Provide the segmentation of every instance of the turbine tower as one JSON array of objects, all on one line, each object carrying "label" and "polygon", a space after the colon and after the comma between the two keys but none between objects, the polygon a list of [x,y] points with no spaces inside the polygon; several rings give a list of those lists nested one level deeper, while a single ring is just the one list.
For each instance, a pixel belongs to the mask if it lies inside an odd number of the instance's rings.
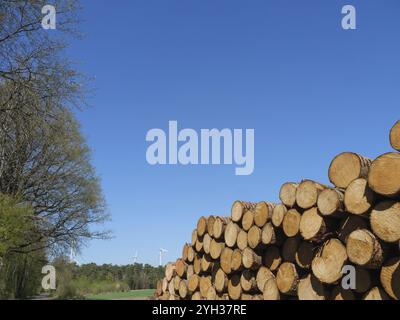
[{"label": "turbine tower", "polygon": [[159,266],[162,266],[162,260],[163,254],[168,252],[168,250],[161,248],[160,247],[159,256]]},{"label": "turbine tower", "polygon": [[137,261],[138,257],[138,251],[136,251],[134,256],[133,257],[133,263],[134,265]]}]

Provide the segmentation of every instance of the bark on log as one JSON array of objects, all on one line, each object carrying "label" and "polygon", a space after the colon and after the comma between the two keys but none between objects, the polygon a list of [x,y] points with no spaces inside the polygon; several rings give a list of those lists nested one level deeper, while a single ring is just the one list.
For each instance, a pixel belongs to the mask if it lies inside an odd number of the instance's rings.
[{"label": "bark on log", "polygon": [[291,182],[287,182],[281,186],[279,197],[282,203],[288,207],[291,208],[295,205],[296,201],[296,192],[298,185],[297,183]]},{"label": "bark on log", "polygon": [[382,155],[373,161],[368,177],[368,183],[370,188],[377,193],[385,196],[392,197],[396,197],[400,196],[400,153],[393,152]]},{"label": "bark on log", "polygon": [[347,212],[358,215],[361,215],[366,213],[370,210],[373,205],[375,201],[375,195],[373,191],[369,188],[367,180],[362,178],[359,178],[350,183],[347,189],[346,189],[344,201]]},{"label": "bark on log", "polygon": [[341,188],[347,188],[350,183],[356,179],[361,178],[365,178],[368,176],[368,172],[371,165],[371,159],[366,158],[358,154],[350,152],[345,152],[336,156],[332,161],[330,165],[328,175],[330,180],[336,187]]},{"label": "bark on log", "polygon": [[400,239],[400,202],[390,201],[384,201],[375,206],[371,213],[370,218],[371,227],[373,232],[377,236],[382,240],[391,243],[397,243]]}]

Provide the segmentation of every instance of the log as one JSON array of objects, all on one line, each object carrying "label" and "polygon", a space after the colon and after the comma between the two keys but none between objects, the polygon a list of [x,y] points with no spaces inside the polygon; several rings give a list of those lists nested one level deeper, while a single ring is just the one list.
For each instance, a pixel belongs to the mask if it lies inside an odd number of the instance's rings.
[{"label": "log", "polygon": [[380,276],[380,280],[383,287],[387,294],[392,298],[396,300],[400,300],[400,257],[396,257],[389,260],[385,263],[381,270]]},{"label": "log", "polygon": [[367,180],[362,178],[359,178],[350,183],[345,193],[344,201],[347,212],[357,215],[361,215],[367,213],[371,209],[374,204],[375,200],[375,195],[373,191],[369,188]]},{"label": "log", "polygon": [[284,294],[291,295],[295,295],[297,292],[298,285],[299,281],[299,277],[297,272],[296,267],[293,263],[287,262],[283,262],[285,263],[281,264],[278,270],[276,277],[277,286],[280,292]]},{"label": "log", "polygon": [[238,274],[235,274],[229,279],[228,284],[228,291],[229,297],[233,300],[239,300],[241,296],[242,292],[242,288],[240,282],[240,277]]},{"label": "log", "polygon": [[217,294],[215,289],[212,285],[208,290],[206,296],[206,300],[212,301],[217,300]]},{"label": "log", "polygon": [[261,229],[255,225],[253,225],[248,232],[247,237],[248,246],[253,249],[258,248],[261,243]]},{"label": "log", "polygon": [[395,125],[391,128],[390,133],[390,141],[391,145],[395,150],[400,151],[400,120],[395,123]]},{"label": "log", "polygon": [[324,235],[328,232],[328,228],[326,220],[319,213],[318,209],[314,206],[313,208],[306,210],[301,217],[299,229],[300,229],[300,233],[303,239],[316,242],[320,242],[324,240]]},{"label": "log", "polygon": [[240,271],[243,269],[242,254],[242,250],[238,249],[234,249],[232,255],[231,266],[232,272],[235,272]]},{"label": "log", "polygon": [[258,270],[256,275],[256,279],[257,287],[259,291],[263,292],[265,287],[265,284],[269,279],[274,278],[274,275],[270,269],[264,266],[261,266]]},{"label": "log", "polygon": [[187,284],[189,292],[193,293],[199,290],[200,277],[196,274],[194,274],[188,278],[188,282]]},{"label": "log", "polygon": [[343,192],[337,189],[329,189],[324,190],[319,194],[317,202],[317,207],[322,216],[339,217],[343,216],[344,206],[344,196]]},{"label": "log", "polygon": [[191,239],[191,243],[192,247],[194,247],[196,243],[197,239],[197,229],[194,229],[192,232]]},{"label": "log", "polygon": [[280,300],[280,293],[276,283],[276,279],[273,277],[272,277],[266,281],[264,286],[263,293],[263,299],[266,300],[270,300],[274,301],[276,300]]},{"label": "log", "polygon": [[282,203],[286,206],[290,208],[291,208],[295,205],[296,201],[296,193],[298,185],[297,183],[291,182],[287,182],[281,186],[279,197]]},{"label": "log", "polygon": [[209,274],[212,270],[214,265],[213,260],[211,256],[207,254],[204,254],[201,259],[201,269],[203,273]]},{"label": "log", "polygon": [[233,248],[236,245],[237,237],[240,228],[239,227],[236,223],[232,222],[231,222],[226,226],[224,234],[225,244],[229,247]]},{"label": "log", "polygon": [[247,247],[242,252],[242,263],[245,269],[257,270],[261,265],[262,264],[262,260],[261,256],[257,255],[251,248]]},{"label": "log", "polygon": [[333,238],[326,241],[312,262],[312,270],[314,275],[322,282],[328,284],[333,284],[337,282],[342,276],[342,269],[348,259],[345,246],[337,239]]},{"label": "log", "polygon": [[364,229],[368,228],[368,224],[366,220],[358,216],[354,215],[350,215],[342,220],[338,231],[338,239],[344,243],[346,244],[347,242],[348,236],[354,231],[360,229]]},{"label": "log", "polygon": [[212,215],[207,218],[207,227],[206,231],[209,235],[209,236],[213,237],[213,228],[215,221],[216,217]]},{"label": "log", "polygon": [[224,271],[221,269],[219,269],[216,273],[214,281],[215,288],[218,293],[224,293],[227,291],[228,285],[228,278]]},{"label": "log", "polygon": [[282,223],[285,216],[287,212],[287,209],[285,205],[283,204],[279,204],[274,207],[271,220],[272,220],[272,224],[277,228],[282,226]]},{"label": "log", "polygon": [[260,228],[261,228],[272,218],[273,210],[275,206],[275,204],[269,202],[261,201],[263,202],[258,202],[254,210],[254,224]]},{"label": "log", "polygon": [[221,268],[224,273],[229,274],[232,272],[232,266],[231,268],[232,261],[232,257],[233,251],[231,248],[225,247],[222,251],[220,258],[220,266]]},{"label": "log", "polygon": [[169,299],[170,300],[180,300],[179,295],[174,294],[170,294]]},{"label": "log", "polygon": [[200,279],[199,285],[200,293],[203,298],[206,298],[208,290],[212,285],[211,277],[209,276],[202,276]]},{"label": "log", "polygon": [[293,262],[293,264],[296,260],[296,253],[301,242],[301,241],[300,237],[295,237],[291,238],[288,238],[284,243],[282,249],[282,256],[284,261],[289,262]]},{"label": "log", "polygon": [[210,247],[212,239],[210,235],[207,233],[205,233],[203,237],[203,249],[205,253],[205,254],[209,254],[210,252]]},{"label": "log", "polygon": [[178,290],[180,298],[185,299],[186,299],[188,295],[188,291],[187,282],[186,280],[181,280],[179,284],[179,290]]},{"label": "log", "polygon": [[361,229],[352,232],[349,236],[347,241],[346,248],[348,257],[351,262],[364,268],[372,269],[376,269],[380,268],[383,262],[384,258],[383,250],[380,243],[373,233],[365,229]]},{"label": "log", "polygon": [[370,222],[373,233],[377,236],[382,240],[391,243],[397,243],[400,239],[400,202],[390,201],[385,201],[376,205],[372,211],[370,217]]},{"label": "log", "polygon": [[197,291],[194,293],[193,294],[191,298],[191,300],[196,300],[196,301],[200,300],[204,300],[203,299],[199,291]]},{"label": "log", "polygon": [[296,202],[299,207],[304,209],[308,209],[317,205],[318,196],[323,190],[327,188],[327,187],[314,181],[310,180],[303,180],[299,185],[296,191]]},{"label": "log", "polygon": [[176,270],[177,275],[182,278],[182,277],[186,276],[187,266],[187,264],[182,260],[184,259],[177,259],[177,260],[175,264]]},{"label": "log", "polygon": [[164,279],[163,277],[162,284],[162,292],[165,293],[168,289],[168,281],[166,277]]},{"label": "log", "polygon": [[243,230],[247,231],[253,226],[254,222],[254,213],[252,210],[248,210],[243,214],[242,221],[242,226]]},{"label": "log", "polygon": [[225,247],[225,243],[223,242],[218,241],[214,239],[212,239],[210,245],[210,255],[212,258],[213,259],[218,259],[220,256],[224,247]]},{"label": "log", "polygon": [[188,262],[188,255],[189,245],[186,243],[185,243],[182,250],[182,259],[186,262]]},{"label": "log", "polygon": [[305,241],[302,241],[298,247],[298,248],[295,254],[295,261],[298,266],[303,269],[310,269],[311,267],[312,260],[313,260],[316,254],[315,246],[309,242]]},{"label": "log", "polygon": [[390,300],[389,296],[388,296],[382,288],[378,287],[373,287],[363,298],[363,300]]},{"label": "log", "polygon": [[361,178],[365,178],[368,176],[368,172],[371,165],[371,160],[360,155],[355,153],[349,152],[345,152],[336,156],[332,161],[330,165],[328,175],[330,180],[336,187],[341,188],[347,188],[350,183],[356,179]]},{"label": "log", "polygon": [[177,291],[179,294],[178,290],[179,290],[180,281],[182,280],[181,277],[180,278],[177,274],[173,279],[172,281],[174,285],[174,289],[176,293]]},{"label": "log", "polygon": [[382,155],[373,161],[368,177],[368,183],[370,188],[377,193],[389,197],[398,197],[400,194],[400,153],[393,152]]},{"label": "log", "polygon": [[324,286],[314,275],[310,274],[308,274],[308,275],[300,280],[298,284],[297,293],[299,300],[326,300],[327,298],[327,294],[325,290]]},{"label": "log", "polygon": [[216,239],[220,239],[223,237],[226,226],[229,223],[230,219],[225,217],[216,217],[213,226],[213,231],[212,233],[214,238]]},{"label": "log", "polygon": [[188,251],[187,258],[189,263],[193,263],[195,254],[195,252],[192,246],[190,246],[188,247]]},{"label": "log", "polygon": [[352,290],[348,289],[346,290],[340,285],[338,285],[333,288],[331,293],[330,300],[355,300],[355,296]]},{"label": "log", "polygon": [[286,236],[288,237],[292,237],[296,236],[299,232],[301,216],[300,212],[293,208],[293,209],[288,210],[285,216],[282,224],[283,226],[283,230]]},{"label": "log", "polygon": [[188,264],[187,267],[186,275],[186,279],[190,279],[188,278],[194,274],[194,268],[193,264]]},{"label": "log", "polygon": [[197,233],[199,237],[202,237],[205,233],[207,229],[207,218],[203,216],[199,218],[197,225]]},{"label": "log", "polygon": [[194,273],[198,275],[201,274],[201,257],[202,256],[196,255],[194,259],[193,265],[194,271]]},{"label": "log", "polygon": [[194,247],[196,252],[201,253],[204,251],[203,242],[203,237],[201,237],[197,236],[197,239]]},{"label": "log", "polygon": [[168,263],[166,266],[165,276],[168,282],[175,276],[176,272],[175,264],[171,263]]},{"label": "log", "polygon": [[282,234],[277,231],[279,230],[275,230],[275,228],[272,223],[268,222],[269,223],[265,224],[261,232],[261,242],[266,245],[274,244],[278,244],[282,243]]},{"label": "log", "polygon": [[257,284],[256,279],[253,272],[249,270],[245,270],[241,273],[240,282],[243,292],[254,292],[257,288]]},{"label": "log", "polygon": [[240,250],[244,250],[248,245],[248,233],[242,229],[240,229],[237,238],[237,246]]},{"label": "log", "polygon": [[175,294],[174,277],[175,278],[174,276],[173,280],[172,278],[168,285],[168,291],[170,295],[173,294]]},{"label": "log", "polygon": [[235,201],[232,206],[231,211],[231,218],[233,222],[240,222],[244,213],[249,210],[253,210],[254,209],[256,205],[255,203],[240,201]]},{"label": "log", "polygon": [[277,246],[271,245],[266,250],[263,256],[263,263],[269,270],[274,271],[278,269],[282,261],[282,257],[281,257],[279,248]]}]

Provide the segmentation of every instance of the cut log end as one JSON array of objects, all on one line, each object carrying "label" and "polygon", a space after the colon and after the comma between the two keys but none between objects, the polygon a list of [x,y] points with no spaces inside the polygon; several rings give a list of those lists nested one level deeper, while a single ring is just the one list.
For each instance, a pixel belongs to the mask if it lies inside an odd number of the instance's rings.
[{"label": "cut log end", "polygon": [[373,161],[368,177],[368,181],[369,187],[377,193],[385,196],[392,197],[396,197],[400,195],[400,153],[393,152],[382,155]]},{"label": "cut log end", "polygon": [[291,208],[295,205],[296,201],[296,192],[298,185],[298,184],[292,182],[288,182],[284,184],[283,184],[280,190],[280,192],[279,197],[283,204]]},{"label": "cut log end", "polygon": [[396,122],[396,123],[392,128],[390,131],[390,141],[391,145],[395,150],[400,151],[400,120]]}]

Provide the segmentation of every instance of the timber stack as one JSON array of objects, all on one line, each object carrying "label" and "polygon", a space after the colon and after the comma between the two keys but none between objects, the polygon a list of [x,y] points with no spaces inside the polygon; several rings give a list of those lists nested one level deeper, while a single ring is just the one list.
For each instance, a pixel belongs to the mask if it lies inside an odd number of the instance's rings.
[{"label": "timber stack", "polygon": [[332,186],[310,180],[283,183],[279,195],[280,203],[234,201],[229,217],[215,216],[204,216],[199,219],[190,243],[184,244],[181,258],[167,265],[164,279],[158,283],[156,293],[159,299],[166,300],[186,299],[199,300],[271,300],[288,299],[311,300],[353,300],[357,299],[372,300],[400,299],[400,120],[390,130],[390,142],[395,151],[384,154],[373,160],[352,152],[344,152],[335,157],[330,164],[328,176]]}]

